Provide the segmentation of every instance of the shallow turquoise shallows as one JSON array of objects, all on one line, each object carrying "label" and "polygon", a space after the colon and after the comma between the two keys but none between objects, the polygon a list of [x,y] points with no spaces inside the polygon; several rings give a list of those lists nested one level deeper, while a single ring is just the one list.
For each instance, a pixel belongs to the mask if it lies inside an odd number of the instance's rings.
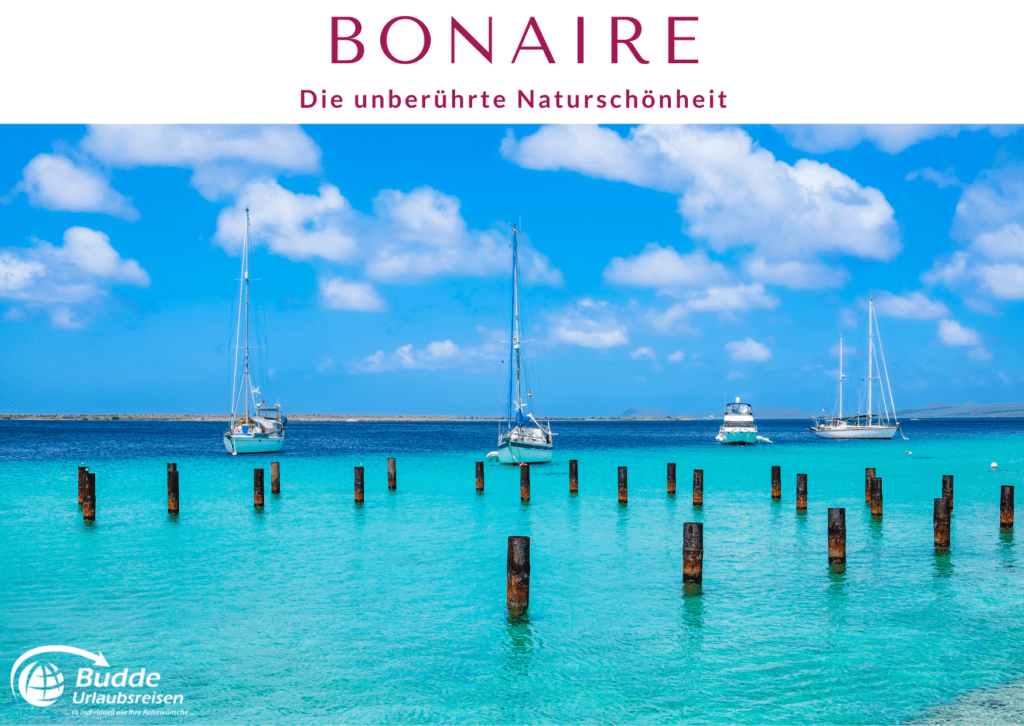
[{"label": "shallow turquoise shallows", "polygon": [[[758,422],[773,443],[735,449],[714,443],[717,422],[556,423],[555,461],[532,469],[532,499],[520,503],[518,469],[487,464],[485,492],[475,492],[474,464],[493,449],[498,426],[488,423],[291,423],[281,462],[282,494],[270,494],[270,457],[225,455],[218,423],[2,422],[0,460],[0,652],[7,696],[0,699],[0,721],[101,723],[820,723],[873,724],[914,720],[963,695],[1024,678],[1024,420],[906,422],[907,441],[825,442],[804,431],[802,422]],[[66,688],[51,707],[36,707],[11,694],[6,671],[26,650],[64,644],[104,654],[112,670],[160,672],[159,693],[181,694],[188,716],[73,714],[77,670],[92,663],[66,652],[37,657],[61,669]],[[506,616],[506,544],[508,535],[531,536],[532,572],[528,622],[510,623]],[[704,522],[703,591],[687,596],[682,589],[682,529],[686,521]],[[931,514],[944,473],[956,476],[951,552],[935,554]],[[844,573],[831,572],[827,560],[827,507],[846,507],[848,565]],[[77,501],[77,465],[96,473],[97,520],[85,525]],[[999,486],[1019,485],[1017,534],[999,532]],[[874,522],[864,502],[864,469],[871,466],[883,480],[884,517]],[[178,463],[181,516],[166,512],[166,462]],[[266,467],[266,509],[253,509],[253,467]],[[795,511],[796,474],[808,474],[809,507],[804,515]],[[691,506],[691,481],[693,468],[704,470],[704,507]],[[353,467],[365,466],[366,503],[353,502]],[[617,466],[628,466],[629,504],[617,503]],[[771,466],[782,466],[782,501],[771,501]],[[569,495],[568,459],[579,459],[579,494]],[[398,490],[387,490],[388,456],[397,457]],[[666,495],[666,468],[677,463],[678,494]]]}]

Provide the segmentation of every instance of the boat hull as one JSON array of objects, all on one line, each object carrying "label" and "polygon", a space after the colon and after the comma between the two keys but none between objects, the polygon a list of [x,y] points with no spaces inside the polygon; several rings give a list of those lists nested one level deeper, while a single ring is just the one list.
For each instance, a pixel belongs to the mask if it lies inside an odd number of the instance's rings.
[{"label": "boat hull", "polygon": [[811,432],[822,438],[837,440],[892,440],[899,426],[865,426],[863,427],[849,427],[832,429],[824,428],[809,429]]},{"label": "boat hull", "polygon": [[553,446],[549,444],[528,444],[513,441],[512,443],[504,442],[497,448],[497,461],[502,464],[514,464],[527,463],[531,464],[544,463],[550,463],[553,455]]},{"label": "boat hull", "polygon": [[715,439],[726,445],[752,445],[758,443],[758,439],[757,430],[752,431],[738,431],[720,432]]},{"label": "boat hull", "polygon": [[281,451],[283,447],[284,437],[261,434],[240,435],[224,434],[223,439],[226,450],[233,455],[238,454],[272,453]]}]

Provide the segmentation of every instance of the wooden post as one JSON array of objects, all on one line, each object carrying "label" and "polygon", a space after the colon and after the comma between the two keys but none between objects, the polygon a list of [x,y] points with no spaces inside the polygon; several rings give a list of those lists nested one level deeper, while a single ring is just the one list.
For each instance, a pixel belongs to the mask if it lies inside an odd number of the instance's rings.
[{"label": "wooden post", "polygon": [[530,572],[530,537],[520,536],[509,536],[508,540],[507,557],[507,606],[509,617],[514,620],[522,618],[526,613],[529,606]]},{"label": "wooden post", "polygon": [[364,467],[360,466],[354,467],[354,497],[356,503],[361,504],[364,502]]},{"label": "wooden post", "polygon": [[578,493],[578,460],[573,459],[569,461],[569,489],[570,493]]},{"label": "wooden post", "polygon": [[1004,529],[1012,529],[1014,524],[1014,486],[1003,485],[1001,488],[1000,509],[1000,527]]},{"label": "wooden post", "polygon": [[85,497],[88,484],[87,485],[88,477],[87,479],[88,467],[80,466],[78,469],[78,503],[80,506],[84,504]]},{"label": "wooden post", "polygon": [[397,484],[396,459],[393,457],[388,459],[387,463],[388,477],[388,488],[391,490],[397,490]]},{"label": "wooden post", "polygon": [[949,506],[949,513],[951,514],[954,508],[954,479],[953,475],[942,475],[942,497],[948,500]]},{"label": "wooden post", "polygon": [[530,500],[530,465],[527,463],[520,463],[520,478],[521,502],[527,502]]},{"label": "wooden post", "polygon": [[271,494],[280,494],[280,462],[271,462]]},{"label": "wooden post", "polygon": [[621,465],[618,469],[618,503],[623,504],[628,503],[627,467]]},{"label": "wooden post", "polygon": [[264,469],[258,468],[254,470],[254,506],[259,509],[264,508]]},{"label": "wooden post", "polygon": [[96,498],[95,481],[96,475],[93,473],[86,473],[87,479],[85,498],[83,502],[83,521],[95,521],[96,513]]},{"label": "wooden post", "polygon": [[872,479],[870,492],[871,496],[870,504],[872,517],[881,518],[883,513],[883,501],[882,478],[877,477]]},{"label": "wooden post", "polygon": [[167,501],[168,513],[175,515],[179,514],[179,472],[175,469],[167,472]]},{"label": "wooden post", "polygon": [[828,508],[828,556],[830,565],[846,565],[846,539],[845,508]]},{"label": "wooden post", "polygon": [[693,472],[693,505],[702,507],[703,501],[703,469],[695,469]]},{"label": "wooden post", "polygon": [[807,474],[797,474],[796,487],[796,508],[798,512],[805,512],[807,508]]},{"label": "wooden post", "polygon": [[703,523],[693,522],[685,522],[684,526],[683,549],[683,585],[702,585],[702,563],[704,551],[703,546]]},{"label": "wooden post", "polygon": [[870,467],[865,469],[865,503],[870,505],[871,499],[870,489],[872,480],[876,477],[876,468]]},{"label": "wooden post", "polygon": [[781,500],[781,466],[772,466],[771,475],[771,495],[773,500]]},{"label": "wooden post", "polygon": [[667,494],[674,496],[676,493],[676,463],[667,463]]},{"label": "wooden post", "polygon": [[934,499],[933,519],[934,535],[934,544],[937,549],[942,549],[950,547],[950,514],[949,501],[944,497]]},{"label": "wooden post", "polygon": [[475,462],[476,482],[476,490],[480,492],[484,491],[484,462]]}]

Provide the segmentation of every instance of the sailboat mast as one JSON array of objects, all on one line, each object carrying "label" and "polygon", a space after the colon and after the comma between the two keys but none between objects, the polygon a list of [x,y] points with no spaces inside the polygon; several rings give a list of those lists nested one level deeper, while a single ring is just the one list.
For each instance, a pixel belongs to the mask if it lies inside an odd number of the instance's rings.
[{"label": "sailboat mast", "polygon": [[245,209],[246,217],[246,227],[243,248],[243,282],[245,293],[245,355],[244,371],[245,421],[249,420],[249,398],[251,387],[249,368],[249,273],[248,264],[249,242],[249,209],[247,205]]},{"label": "sailboat mast", "polygon": [[872,324],[873,316],[873,300],[869,298],[869,344],[868,367],[868,382],[869,386],[868,391],[867,402],[868,426],[872,421],[872,398],[873,380],[872,376],[873,370],[872,361],[874,349],[874,336]]},{"label": "sailboat mast", "polygon": [[[517,412],[522,412],[521,379],[521,363],[520,356],[521,340],[520,311],[518,287],[518,265],[517,232],[516,226],[513,224],[513,314],[514,320],[513,343],[515,363],[516,407]],[[517,425],[520,419],[520,414],[516,413]]]},{"label": "sailboat mast", "polygon": [[843,350],[843,336],[840,337],[839,356],[839,419],[842,419],[843,389],[843,378],[844,378],[842,370]]}]

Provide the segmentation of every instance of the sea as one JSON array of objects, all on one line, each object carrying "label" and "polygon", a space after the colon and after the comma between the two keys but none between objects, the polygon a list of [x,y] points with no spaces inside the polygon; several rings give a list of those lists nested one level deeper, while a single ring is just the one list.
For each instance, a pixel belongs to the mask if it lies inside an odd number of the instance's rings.
[{"label": "sea", "polygon": [[[1024,723],[1024,510],[1014,533],[999,530],[1000,486],[1024,484],[1024,419],[907,421],[893,441],[843,442],[819,440],[799,421],[758,421],[770,443],[741,448],[716,444],[717,421],[557,422],[553,463],[531,467],[531,499],[521,503],[519,469],[487,463],[483,493],[475,489],[475,463],[496,447],[496,422],[289,422],[285,450],[276,455],[229,456],[221,445],[222,422],[0,421],[0,664],[14,668],[0,703],[0,723],[487,724],[759,724]],[[530,605],[526,619],[511,622],[506,611],[507,537],[531,537]],[[682,585],[682,532],[690,521],[704,523],[703,584],[695,593]],[[933,505],[945,474],[955,476],[950,550],[936,553],[933,543]],[[827,563],[827,508],[846,508],[847,566],[841,571]],[[96,474],[96,522],[85,523],[77,499],[77,466]],[[863,498],[866,466],[883,479],[884,516],[874,520]],[[166,512],[167,463],[179,471],[180,515]],[[253,471],[266,469],[266,507],[253,507]],[[796,474],[808,475],[808,510],[795,511]],[[704,505],[693,507],[691,483],[694,469],[703,469]],[[353,501],[356,466],[365,468],[365,503]],[[619,466],[628,467],[628,504],[617,502]],[[144,684],[95,687],[91,679],[105,674],[131,681]],[[781,466],[782,499],[771,499],[771,466]],[[270,494],[270,462],[280,461],[281,493]],[[579,460],[579,493],[569,493],[569,459]],[[666,493],[667,464],[677,466],[677,494]],[[397,489],[387,487],[387,458],[397,460]]]}]

